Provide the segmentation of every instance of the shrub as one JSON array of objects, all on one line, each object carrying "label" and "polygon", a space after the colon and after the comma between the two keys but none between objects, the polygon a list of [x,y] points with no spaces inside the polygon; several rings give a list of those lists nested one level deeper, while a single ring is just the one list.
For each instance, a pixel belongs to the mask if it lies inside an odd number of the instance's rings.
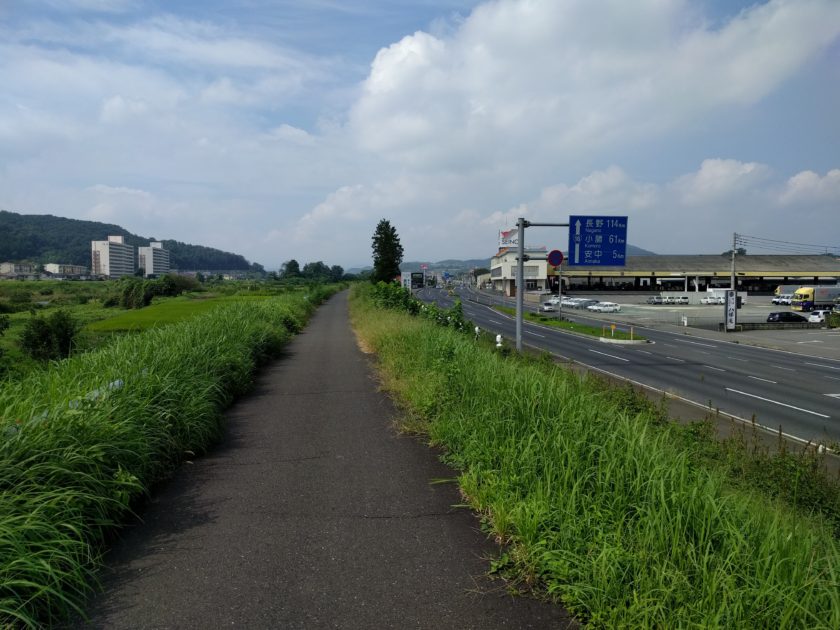
[{"label": "shrub", "polygon": [[65,358],[70,355],[79,328],[78,324],[69,312],[61,309],[48,316],[33,316],[25,324],[20,340],[21,349],[32,358],[38,360],[47,360]]}]

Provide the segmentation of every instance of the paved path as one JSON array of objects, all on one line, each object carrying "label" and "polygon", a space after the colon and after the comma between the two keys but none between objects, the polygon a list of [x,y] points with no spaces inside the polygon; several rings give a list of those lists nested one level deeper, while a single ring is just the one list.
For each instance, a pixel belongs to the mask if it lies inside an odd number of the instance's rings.
[{"label": "paved path", "polygon": [[466,510],[452,507],[460,501],[455,485],[429,483],[455,474],[439,462],[435,453],[415,439],[398,436],[392,426],[396,413],[387,396],[379,392],[367,359],[358,349],[349,326],[346,294],[337,295],[320,308],[305,331],[290,344],[286,355],[263,370],[254,391],[229,411],[227,437],[211,454],[183,467],[173,479],[158,490],[142,515],[144,522],[125,530],[109,556],[102,594],[90,603],[91,627],[102,628],[459,628],[563,628],[571,626],[562,608],[507,594],[501,581],[484,578],[494,547],[478,529],[478,521]]}]

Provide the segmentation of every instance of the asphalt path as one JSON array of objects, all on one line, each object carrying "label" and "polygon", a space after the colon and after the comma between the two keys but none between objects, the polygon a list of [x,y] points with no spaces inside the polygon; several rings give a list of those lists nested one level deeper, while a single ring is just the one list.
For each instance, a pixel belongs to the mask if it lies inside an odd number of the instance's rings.
[{"label": "asphalt path", "polygon": [[[807,353],[771,349],[723,340],[709,333],[710,338],[687,335],[685,330],[668,331],[639,326],[633,329],[651,342],[643,345],[625,345],[605,343],[596,338],[573,334],[526,321],[523,325],[523,344],[549,352],[561,358],[579,363],[591,369],[613,375],[662,392],[707,409],[720,411],[746,421],[753,421],[773,431],[781,430],[786,434],[802,441],[817,440],[840,441],[840,361]],[[465,293],[463,303],[464,315],[483,329],[502,334],[511,345],[515,341],[515,323],[513,318],[471,300],[473,296]],[[562,316],[596,326],[616,322],[616,318],[589,317],[579,311],[564,310]],[[453,303],[454,297],[441,290],[425,288],[420,297],[446,307]],[[627,330],[630,324],[617,321],[618,329]]]},{"label": "asphalt path", "polygon": [[576,628],[564,609],[526,597],[511,597],[503,581],[488,579],[489,559],[499,551],[479,530],[478,519],[463,507],[455,484],[434,482],[454,478],[455,472],[439,462],[438,454],[416,439],[399,435],[393,427],[399,413],[378,387],[369,359],[358,348],[349,325],[346,293],[324,303],[304,332],[292,341],[285,356],[262,371],[253,392],[228,411],[225,439],[209,454],[182,468],[171,481],[158,488],[142,512],[142,521],[124,530],[107,558],[102,592],[89,603],[90,622],[78,622],[77,627],[109,628],[415,628]]}]

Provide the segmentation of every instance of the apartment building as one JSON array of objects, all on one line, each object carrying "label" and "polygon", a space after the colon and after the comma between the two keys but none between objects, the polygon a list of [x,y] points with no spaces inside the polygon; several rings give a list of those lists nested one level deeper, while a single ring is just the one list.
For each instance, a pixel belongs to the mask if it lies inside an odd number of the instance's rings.
[{"label": "apartment building", "polygon": [[91,241],[92,252],[91,269],[92,275],[112,279],[134,274],[136,269],[135,248],[131,245],[125,243],[124,236],[109,236],[107,241]]},{"label": "apartment building", "polygon": [[164,275],[170,271],[170,252],[164,248],[161,242],[152,242],[146,247],[142,247],[138,248],[138,267],[144,270],[145,277]]}]

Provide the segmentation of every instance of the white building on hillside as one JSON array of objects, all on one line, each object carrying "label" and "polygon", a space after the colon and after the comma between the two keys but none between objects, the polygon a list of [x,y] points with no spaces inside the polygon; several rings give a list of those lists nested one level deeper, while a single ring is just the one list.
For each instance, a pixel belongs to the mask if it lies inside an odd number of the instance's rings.
[{"label": "white building on hillside", "polygon": [[72,277],[77,277],[86,275],[88,271],[87,267],[76,265],[52,263],[46,263],[44,266],[44,271],[55,276]]},{"label": "white building on hillside", "polygon": [[151,242],[149,246],[138,248],[138,267],[144,270],[145,277],[164,275],[170,271],[170,251],[163,249],[162,243],[158,242]]},{"label": "white building on hillside", "polygon": [[91,272],[93,276],[102,276],[112,279],[134,274],[136,269],[135,248],[124,241],[124,236],[109,236],[107,241],[91,241],[92,251]]}]

